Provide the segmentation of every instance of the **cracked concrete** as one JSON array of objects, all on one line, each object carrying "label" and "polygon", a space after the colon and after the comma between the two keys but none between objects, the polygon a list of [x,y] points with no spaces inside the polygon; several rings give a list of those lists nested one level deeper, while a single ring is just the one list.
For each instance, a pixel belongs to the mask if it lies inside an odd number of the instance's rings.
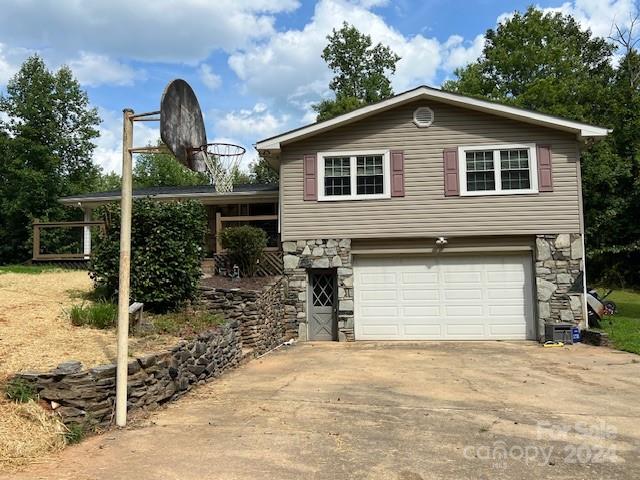
[{"label": "cracked concrete", "polygon": [[[97,436],[21,473],[5,478],[20,479],[238,479],[246,478],[311,479],[513,479],[634,479],[640,469],[640,402],[640,356],[584,345],[552,350],[530,342],[365,343],[305,343],[256,360],[191,393],[181,401],[151,415],[142,425]],[[499,457],[503,447],[508,457]]]}]

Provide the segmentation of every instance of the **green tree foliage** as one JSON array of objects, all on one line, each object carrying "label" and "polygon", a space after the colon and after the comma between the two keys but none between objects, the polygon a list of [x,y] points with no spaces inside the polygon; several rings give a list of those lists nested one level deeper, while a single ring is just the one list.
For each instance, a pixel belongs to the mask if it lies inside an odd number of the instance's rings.
[{"label": "green tree foliage", "polygon": [[374,46],[370,36],[359,32],[355,27],[345,22],[339,30],[334,29],[331,35],[327,36],[329,44],[323,49],[322,57],[334,74],[329,86],[335,92],[335,100],[325,100],[314,106],[318,121],[326,120],[368,104],[393,96],[390,80],[386,75],[395,73],[396,64],[400,58],[389,47],[379,43]]},{"label": "green tree foliage", "polygon": [[261,158],[250,164],[250,183],[267,184],[277,184],[279,181],[279,175],[277,171],[269,165],[267,161],[263,158]]},{"label": "green tree foliage", "polygon": [[[207,229],[205,208],[197,201],[174,202],[156,202],[148,199],[134,200],[132,220],[131,296],[134,301],[139,301],[157,311],[164,311],[178,307],[183,302],[196,298],[201,272],[201,263],[204,256],[204,240]],[[102,287],[111,296],[117,296],[119,267],[120,211],[118,204],[110,204],[100,209],[99,215],[106,223],[106,231],[98,237],[95,244],[90,265],[90,274],[97,287]]]},{"label": "green tree foliage", "polygon": [[143,153],[136,158],[133,174],[133,179],[134,187],[141,188],[146,187],[169,186],[184,186],[207,185],[211,183],[209,178],[206,173],[192,171],[177,161],[173,155],[167,153],[159,154]]},{"label": "green tree foliage", "polygon": [[99,169],[92,163],[93,141],[98,135],[97,127],[100,122],[96,109],[90,107],[87,96],[66,66],[52,73],[39,56],[35,55],[26,60],[19,71],[8,83],[5,96],[0,97],[0,110],[10,119],[0,126],[0,263],[19,262],[30,257],[30,223],[33,218],[62,220],[75,218],[79,213],[62,207],[57,201],[59,197],[93,190],[99,176]]},{"label": "green tree foliage", "polygon": [[610,61],[614,47],[604,39],[593,36],[589,30],[583,30],[573,17],[556,13],[544,13],[532,6],[523,14],[518,12],[510,19],[502,23],[495,29],[487,29],[485,43],[481,57],[473,64],[455,71],[457,78],[443,84],[444,89],[469,95],[483,97],[496,101],[587,122],[602,122],[607,113],[607,97],[613,72]]},{"label": "green tree foliage", "polygon": [[249,277],[255,275],[259,262],[262,257],[267,244],[267,235],[263,229],[247,225],[242,226],[225,228],[220,234],[220,240],[223,248],[227,250],[232,264],[238,265],[241,273]]},{"label": "green tree foliage", "polygon": [[616,47],[612,42],[593,36],[589,30],[582,30],[573,17],[542,12],[531,6],[524,14],[518,13],[494,29],[488,29],[482,55],[476,62],[456,71],[456,79],[446,82],[443,87],[448,90],[612,128],[614,132],[606,139],[584,146],[581,158],[586,239],[590,281],[606,281],[630,285],[640,285],[640,227],[637,220],[640,216],[640,74],[640,64],[637,50],[628,47],[617,69],[613,67],[612,56]]}]

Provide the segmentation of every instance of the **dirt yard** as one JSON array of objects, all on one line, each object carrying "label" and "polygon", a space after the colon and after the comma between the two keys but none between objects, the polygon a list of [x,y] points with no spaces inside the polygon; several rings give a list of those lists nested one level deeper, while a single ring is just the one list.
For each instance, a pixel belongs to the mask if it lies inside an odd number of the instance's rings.
[{"label": "dirt yard", "polygon": [[[86,271],[61,270],[34,274],[24,273],[0,273],[0,381],[13,373],[28,370],[46,370],[71,359],[80,361],[87,367],[113,362],[116,355],[116,336],[113,330],[99,330],[87,327],[76,327],[70,324],[67,312],[71,305],[83,303],[82,295],[92,290],[92,283]],[[157,349],[173,344],[178,339],[168,336],[156,337],[130,338],[130,355],[134,356],[150,350]]]},{"label": "dirt yard", "polygon": [[[79,360],[87,367],[114,362],[116,354],[116,338],[115,331],[72,326],[67,313],[71,305],[83,303],[83,295],[91,291],[92,284],[86,271],[54,270],[37,273],[0,273],[0,391],[7,379],[16,372],[32,370],[43,371],[56,367],[60,363],[70,360]],[[65,427],[33,401],[23,404],[7,401],[2,390],[0,394],[0,470],[35,461],[47,454],[61,449],[64,445]],[[130,355],[134,356],[163,348],[176,343],[178,339],[169,335],[130,338]]]}]

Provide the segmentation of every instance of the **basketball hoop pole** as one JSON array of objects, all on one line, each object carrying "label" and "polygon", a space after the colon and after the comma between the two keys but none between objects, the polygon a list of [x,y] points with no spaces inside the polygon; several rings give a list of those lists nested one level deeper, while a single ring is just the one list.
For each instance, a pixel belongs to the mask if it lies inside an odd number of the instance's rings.
[{"label": "basketball hoop pole", "polygon": [[133,109],[123,109],[123,152],[122,175],[120,248],[119,269],[118,304],[117,349],[116,396],[116,426],[125,427],[127,419],[127,391],[128,357],[129,306],[130,284],[131,239],[132,203],[133,123]]}]

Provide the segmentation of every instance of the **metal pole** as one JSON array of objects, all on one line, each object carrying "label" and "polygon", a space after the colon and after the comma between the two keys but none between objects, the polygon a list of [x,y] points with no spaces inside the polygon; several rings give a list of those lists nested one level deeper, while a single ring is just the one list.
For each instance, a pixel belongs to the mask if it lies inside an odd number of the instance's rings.
[{"label": "metal pole", "polygon": [[118,305],[117,350],[116,399],[116,425],[122,427],[126,425],[127,415],[127,386],[128,364],[129,299],[130,283],[131,239],[132,195],[132,164],[133,122],[132,117],[134,113],[132,109],[123,109],[123,152],[122,175],[121,208],[120,255],[119,272]]}]

